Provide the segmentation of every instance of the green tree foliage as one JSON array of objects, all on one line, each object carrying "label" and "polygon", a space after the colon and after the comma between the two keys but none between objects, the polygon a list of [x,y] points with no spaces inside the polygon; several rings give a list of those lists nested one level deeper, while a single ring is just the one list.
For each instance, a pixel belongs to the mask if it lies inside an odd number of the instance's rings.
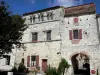
[{"label": "green tree foliage", "polygon": [[13,49],[15,44],[17,47],[21,47],[21,42],[20,41],[22,37],[24,31],[27,27],[28,26],[24,24],[25,19],[24,21],[20,15],[14,15],[8,10],[8,6],[7,5],[4,1],[0,1],[0,54],[8,53],[12,51],[12,47]]},{"label": "green tree foliage", "polygon": [[66,67],[68,69],[70,66],[67,61],[63,58],[62,57],[60,64],[59,62],[58,71],[58,75],[63,75],[61,74],[65,75],[64,74]]}]

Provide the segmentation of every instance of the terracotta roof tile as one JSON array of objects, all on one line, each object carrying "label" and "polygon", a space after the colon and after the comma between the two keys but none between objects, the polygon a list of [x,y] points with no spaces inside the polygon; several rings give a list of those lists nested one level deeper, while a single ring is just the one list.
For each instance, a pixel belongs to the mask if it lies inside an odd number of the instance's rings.
[{"label": "terracotta roof tile", "polygon": [[94,13],[95,13],[96,10],[95,5],[96,4],[92,3],[90,4],[86,4],[78,6],[71,7],[65,8],[65,16],[69,16],[81,14]]}]

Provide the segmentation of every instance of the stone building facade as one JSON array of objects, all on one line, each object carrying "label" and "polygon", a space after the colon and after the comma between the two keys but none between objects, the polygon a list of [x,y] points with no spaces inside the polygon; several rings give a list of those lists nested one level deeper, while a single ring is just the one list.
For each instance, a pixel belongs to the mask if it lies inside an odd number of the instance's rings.
[{"label": "stone building facade", "polygon": [[25,19],[25,24],[29,25],[28,26],[28,28],[24,33],[24,34],[22,38],[22,43],[24,44],[24,48],[20,50],[17,50],[16,59],[16,64],[19,64],[21,61],[26,65],[24,66],[28,67],[31,71],[34,67],[39,66],[41,70],[45,72],[47,65],[49,65],[57,68],[61,59],[61,58],[65,58],[71,66],[68,71],[69,75],[80,74],[88,74],[92,75],[92,73],[94,73],[93,75],[96,75],[100,67],[99,65],[100,59],[99,55],[100,51],[99,32],[99,28],[100,30],[99,24],[100,16],[97,16],[95,6],[95,4],[91,3],[92,4],[87,4],[78,6],[70,7],[66,8],[61,6],[57,6],[41,10],[33,12],[23,14],[23,19]]}]

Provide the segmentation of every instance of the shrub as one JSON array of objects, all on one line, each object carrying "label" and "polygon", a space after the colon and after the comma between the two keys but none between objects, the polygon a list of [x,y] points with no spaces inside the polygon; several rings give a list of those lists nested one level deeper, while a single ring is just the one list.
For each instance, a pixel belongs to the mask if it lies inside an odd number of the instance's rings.
[{"label": "shrub", "polygon": [[57,70],[56,72],[56,68],[52,67],[49,66],[46,71],[46,75],[58,75]]},{"label": "shrub", "polygon": [[65,75],[64,74],[66,67],[68,69],[70,66],[67,61],[63,58],[62,57],[60,64],[59,62],[58,71],[58,75],[63,75],[61,74]]},{"label": "shrub", "polygon": [[14,66],[11,71],[13,72],[17,72],[17,68]]},{"label": "shrub", "polygon": [[25,72],[26,68],[23,63],[20,63],[18,68],[18,72]]}]

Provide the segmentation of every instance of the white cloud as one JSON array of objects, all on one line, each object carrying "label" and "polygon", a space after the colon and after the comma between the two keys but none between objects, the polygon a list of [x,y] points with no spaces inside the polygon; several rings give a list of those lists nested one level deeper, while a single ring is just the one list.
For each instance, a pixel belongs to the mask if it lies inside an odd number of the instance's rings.
[{"label": "white cloud", "polygon": [[78,5],[83,4],[83,0],[54,0],[54,4],[52,5],[57,5],[66,6],[66,7]]},{"label": "white cloud", "polygon": [[35,0],[29,0],[30,3],[33,4],[35,3]]}]

